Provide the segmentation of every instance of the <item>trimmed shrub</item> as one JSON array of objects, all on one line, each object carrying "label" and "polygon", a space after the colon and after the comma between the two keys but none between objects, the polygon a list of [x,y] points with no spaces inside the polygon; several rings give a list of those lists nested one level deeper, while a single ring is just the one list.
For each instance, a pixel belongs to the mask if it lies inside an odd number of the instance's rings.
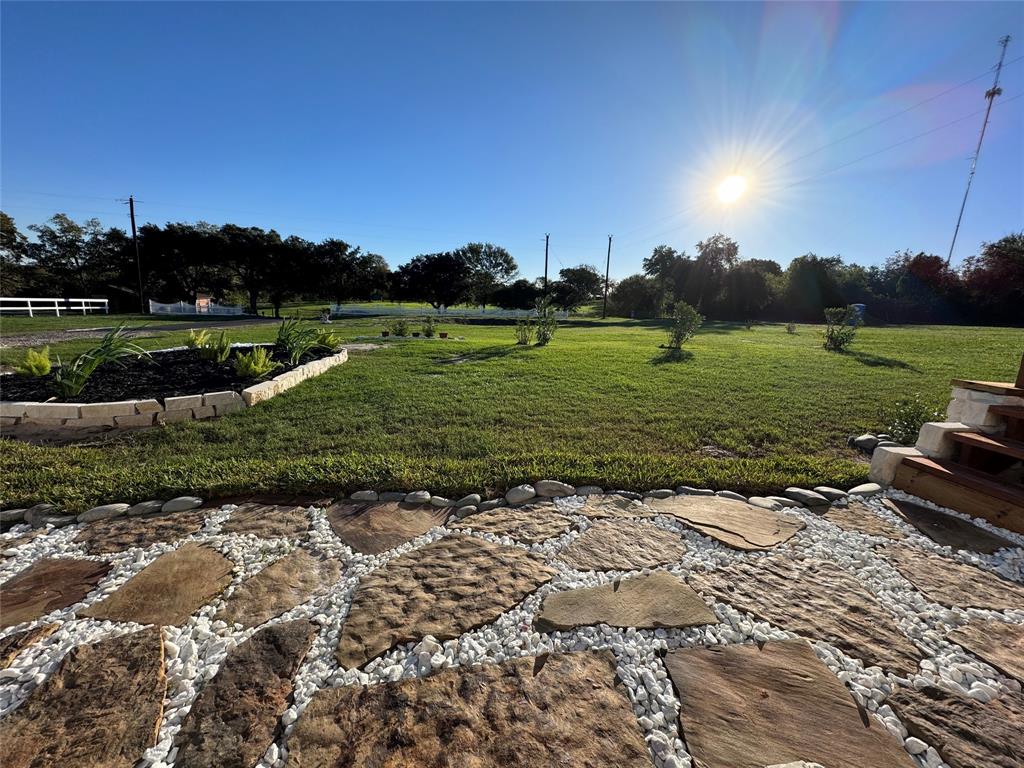
[{"label": "trimmed shrub", "polygon": [[50,373],[51,369],[51,363],[49,355],[49,347],[45,346],[39,351],[31,349],[27,351],[24,359],[19,365],[15,366],[16,373],[23,376],[37,377],[44,376]]}]

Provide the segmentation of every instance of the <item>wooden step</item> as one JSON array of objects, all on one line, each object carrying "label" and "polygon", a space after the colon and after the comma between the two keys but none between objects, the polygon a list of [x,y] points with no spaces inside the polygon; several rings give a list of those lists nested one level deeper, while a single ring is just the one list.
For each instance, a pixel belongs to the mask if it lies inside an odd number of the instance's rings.
[{"label": "wooden step", "polygon": [[1009,396],[1024,397],[1024,388],[1017,387],[1014,383],[1008,382],[997,382],[953,379],[951,381],[952,386],[969,390],[998,395]]},{"label": "wooden step", "polygon": [[1007,419],[1018,420],[1024,420],[1024,406],[993,405],[988,408],[989,412],[1001,416]]},{"label": "wooden step", "polygon": [[952,436],[953,441],[976,450],[981,450],[1007,456],[1024,461],[1024,442],[1005,437],[987,435],[974,432],[954,432]]}]

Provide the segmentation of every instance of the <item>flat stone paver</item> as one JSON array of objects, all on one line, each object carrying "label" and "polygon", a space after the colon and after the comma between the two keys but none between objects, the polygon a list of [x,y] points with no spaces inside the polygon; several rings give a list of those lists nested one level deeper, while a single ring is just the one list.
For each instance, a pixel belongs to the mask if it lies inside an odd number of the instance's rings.
[{"label": "flat stone paver", "polygon": [[341,540],[355,551],[367,554],[379,554],[411,540],[444,523],[452,509],[400,502],[375,502],[369,503],[341,502],[327,508],[326,515],[332,528]]},{"label": "flat stone paver", "polygon": [[169,543],[198,532],[203,526],[208,510],[198,509],[184,512],[154,514],[97,521],[89,524],[77,535],[75,541],[84,544],[87,552],[94,555],[118,553],[133,547],[148,547],[155,543]]},{"label": "flat stone paver", "polygon": [[1024,604],[1024,587],[990,572],[934,555],[924,553],[902,546],[888,546],[883,553],[896,569],[930,600],[947,606],[970,607],[997,610],[1020,609]]},{"label": "flat stone paver", "polygon": [[648,518],[656,516],[653,511],[638,501],[615,495],[606,495],[596,496],[588,496],[586,502],[579,511],[580,514],[592,519],[623,518]]},{"label": "flat stone paver", "polygon": [[606,520],[595,523],[563,550],[558,557],[570,566],[579,570],[633,570],[678,561],[687,551],[685,540],[680,535],[659,527],[650,522],[623,520]]},{"label": "flat stone paver", "polygon": [[731,547],[742,550],[766,550],[785,542],[806,526],[797,518],[742,502],[715,496],[676,496],[664,499],[648,499],[646,503],[661,514],[672,516],[692,528]]},{"label": "flat stone paver", "polygon": [[822,517],[845,531],[855,532],[882,537],[896,541],[906,538],[904,532],[894,525],[878,516],[868,505],[858,501],[851,501],[847,506],[831,506]]},{"label": "flat stone paver", "polygon": [[30,630],[15,632],[0,639],[0,670],[9,667],[19,654],[28,647],[46,638],[59,628],[58,623],[40,626]]},{"label": "flat stone paver", "polygon": [[535,621],[537,628],[544,632],[569,630],[575,627],[602,624],[618,627],[653,628],[664,627],[681,627],[719,623],[717,617],[697,594],[677,577],[664,571],[657,572],[591,588],[575,589],[551,594],[546,597]]},{"label": "flat stone paver", "polygon": [[237,586],[215,618],[249,627],[257,626],[303,603],[315,595],[323,593],[339,579],[342,569],[339,561],[317,557],[302,549],[297,549],[273,563]]},{"label": "flat stone paver", "polygon": [[878,720],[863,717],[849,691],[815,655],[811,647],[803,639],[754,645],[733,645],[670,651],[664,661],[681,699],[680,719],[682,735],[696,763],[704,768],[757,768],[802,760],[818,762],[831,768],[917,768],[915,762]]},{"label": "flat stone paver", "polygon": [[933,746],[950,768],[1020,768],[1024,763],[1024,695],[1018,693],[1005,695],[985,703],[929,686],[920,690],[901,688],[895,691],[887,701],[911,735]]},{"label": "flat stone paver", "polygon": [[343,667],[358,667],[398,644],[417,640],[429,634],[440,640],[453,638],[470,629],[493,621],[555,575],[556,571],[523,549],[494,544],[475,537],[454,534],[393,559],[380,569],[363,578],[356,591],[342,630],[336,656]]},{"label": "flat stone paver", "polygon": [[0,629],[37,619],[55,610],[64,609],[84,599],[108,573],[111,567],[108,563],[90,560],[63,558],[49,558],[38,561],[0,585]]},{"label": "flat stone paver", "polygon": [[585,766],[589,768],[650,768],[652,760],[635,717],[624,695],[614,686],[615,660],[609,651],[551,655],[538,671],[535,658],[523,658],[497,665],[448,669],[423,679],[319,691],[300,718],[289,740],[289,768],[360,766],[458,766],[462,768],[551,768],[555,766]]},{"label": "flat stone paver", "polygon": [[947,639],[960,645],[1003,673],[1024,683],[1024,625],[995,621],[976,620],[964,626],[954,630],[947,635]]},{"label": "flat stone paver", "polygon": [[1013,542],[986,530],[968,521],[953,515],[943,513],[909,501],[897,499],[884,499],[883,504],[926,536],[940,545],[985,554],[991,554],[1003,548],[1016,546]]},{"label": "flat stone paver", "polygon": [[22,705],[0,721],[0,742],[3,768],[42,768],[46,766],[85,768],[132,768],[148,748],[154,746],[163,707],[166,683],[162,668],[162,641],[159,628],[150,628],[90,645],[78,646],[67,655],[49,680],[31,694]]},{"label": "flat stone paver", "polygon": [[230,533],[253,534],[265,539],[284,538],[299,538],[305,535],[310,525],[310,519],[305,508],[300,506],[259,504],[250,502],[239,505],[221,527],[221,533]]},{"label": "flat stone paver", "polygon": [[498,536],[508,536],[517,541],[528,545],[537,544],[560,535],[569,530],[573,524],[571,518],[558,512],[554,503],[538,503],[515,507],[502,507],[492,510],[474,514],[464,519],[459,525],[475,531],[488,533]]},{"label": "flat stone paver", "polygon": [[173,551],[162,555],[124,584],[106,599],[82,612],[82,616],[100,619],[175,626],[183,624],[189,616],[219,594],[231,582],[232,562],[216,551],[194,543],[188,543]]},{"label": "flat stone paver", "polygon": [[860,659],[867,666],[877,665],[888,671],[910,674],[916,671],[921,653],[900,631],[893,617],[853,575],[829,561],[810,559],[795,561],[778,555],[749,562],[738,562],[711,572],[695,571],[688,575],[687,581],[699,590],[784,629],[811,639],[828,642],[850,656]]},{"label": "flat stone paver", "polygon": [[273,625],[257,632],[229,653],[213,679],[203,688],[185,720],[175,740],[179,750],[175,764],[176,768],[251,768],[257,764],[273,739],[279,718],[286,708],[293,689],[292,679],[310,647],[315,634],[313,626],[307,621],[301,620]]}]

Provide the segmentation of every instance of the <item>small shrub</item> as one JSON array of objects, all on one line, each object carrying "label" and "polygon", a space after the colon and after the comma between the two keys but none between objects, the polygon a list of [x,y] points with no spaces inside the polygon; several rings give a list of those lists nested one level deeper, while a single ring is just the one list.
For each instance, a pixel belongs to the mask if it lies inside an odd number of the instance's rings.
[{"label": "small shrub", "polygon": [[824,310],[826,322],[826,328],[824,332],[824,349],[832,351],[843,351],[853,342],[857,328],[861,323],[860,316],[852,306],[829,308]]},{"label": "small shrub", "polygon": [[207,335],[202,341],[201,345],[197,348],[197,352],[202,359],[219,364],[226,362],[231,352],[231,344],[226,332],[222,330],[215,341]]},{"label": "small shrub", "polygon": [[437,324],[435,318],[432,316],[428,316],[424,318],[422,326],[422,335],[427,338],[432,338],[435,336]]},{"label": "small shrub", "polygon": [[45,346],[38,352],[32,349],[28,350],[22,363],[15,367],[16,373],[23,376],[40,377],[49,374],[51,370],[51,363],[49,353],[49,347]]},{"label": "small shrub", "polygon": [[668,346],[671,349],[680,349],[683,343],[691,339],[703,323],[704,317],[694,308],[686,302],[677,302],[673,314],[673,324],[670,330],[670,338]]},{"label": "small shrub", "polygon": [[538,300],[536,304],[538,315],[536,329],[536,344],[539,346],[545,346],[550,342],[554,335],[557,328],[557,320],[552,306],[550,297],[545,297]]},{"label": "small shrub", "polygon": [[924,423],[932,421],[945,421],[945,414],[943,410],[931,403],[925,401],[920,394],[916,394],[912,397],[899,399],[881,414],[881,419],[886,433],[890,435],[894,441],[906,445],[912,445],[916,443],[921,428]]},{"label": "small shrub", "polygon": [[316,344],[317,348],[333,351],[341,344],[341,337],[337,334],[331,331],[324,329],[317,330]]},{"label": "small shrub", "polygon": [[205,329],[195,330],[197,329],[190,329],[185,343],[188,348],[193,349],[200,349],[208,343],[209,339],[209,332]]},{"label": "small shrub", "polygon": [[517,345],[528,345],[532,343],[534,335],[534,324],[531,318],[521,318],[516,321],[515,329]]},{"label": "small shrub", "polygon": [[786,334],[796,334],[797,331],[795,323],[787,323],[786,328]]},{"label": "small shrub", "polygon": [[118,363],[127,357],[152,359],[149,353],[129,340],[126,335],[126,325],[121,323],[106,334],[96,346],[78,355],[65,366],[58,355],[58,369],[55,374],[55,383],[61,396],[67,398],[79,395],[90,377],[100,366],[110,363]]},{"label": "small shrub", "polygon": [[406,337],[410,335],[408,321],[404,318],[399,317],[397,318],[393,318],[387,325],[388,328],[394,336],[402,337]]},{"label": "small shrub", "polygon": [[273,361],[267,348],[260,346],[253,348],[250,352],[237,354],[234,360],[234,370],[239,377],[247,379],[258,379],[263,377],[280,366],[280,363]]},{"label": "small shrub", "polygon": [[298,319],[284,320],[278,330],[276,342],[287,354],[292,365],[297,365],[303,356],[317,348],[319,331],[314,326],[302,325]]}]

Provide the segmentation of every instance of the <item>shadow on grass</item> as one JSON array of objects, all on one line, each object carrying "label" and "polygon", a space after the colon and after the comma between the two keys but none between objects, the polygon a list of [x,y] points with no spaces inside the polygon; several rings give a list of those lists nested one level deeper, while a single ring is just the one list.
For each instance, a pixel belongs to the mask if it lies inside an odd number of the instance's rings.
[{"label": "shadow on grass", "polygon": [[872,367],[881,367],[894,368],[912,371],[916,373],[922,372],[918,368],[904,361],[858,351],[847,350],[841,353],[865,365]]},{"label": "shadow on grass", "polygon": [[668,363],[676,363],[687,362],[694,358],[693,353],[686,350],[680,349],[667,348],[650,360],[651,365],[660,365]]},{"label": "shadow on grass", "polygon": [[496,345],[436,360],[438,365],[454,365],[477,362],[483,362],[506,357],[513,354],[530,352],[534,349],[534,345]]}]

